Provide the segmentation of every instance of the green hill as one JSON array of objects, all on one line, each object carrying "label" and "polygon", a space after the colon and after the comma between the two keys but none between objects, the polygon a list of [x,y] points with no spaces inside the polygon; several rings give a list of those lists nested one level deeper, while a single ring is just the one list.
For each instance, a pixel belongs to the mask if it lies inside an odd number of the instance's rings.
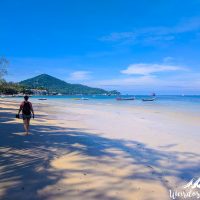
[{"label": "green hill", "polygon": [[46,74],[41,74],[41,75],[22,81],[19,84],[24,86],[29,89],[45,89],[50,93],[58,93],[71,95],[72,94],[120,94],[116,91],[109,91],[111,92],[102,89],[89,87],[84,85],[78,84],[74,84],[66,83],[66,82],[59,79]]}]

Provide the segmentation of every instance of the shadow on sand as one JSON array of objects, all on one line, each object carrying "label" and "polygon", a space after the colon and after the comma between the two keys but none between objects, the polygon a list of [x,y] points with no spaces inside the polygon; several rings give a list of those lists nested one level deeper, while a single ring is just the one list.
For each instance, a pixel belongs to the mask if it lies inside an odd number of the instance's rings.
[{"label": "shadow on sand", "polygon": [[[79,199],[92,199],[115,200],[122,198],[110,194],[111,189],[120,190],[121,185],[127,181],[132,181],[143,180],[146,182],[153,180],[158,180],[163,187],[167,190],[171,187],[170,182],[162,178],[168,176],[175,177],[184,182],[199,175],[200,168],[199,161],[195,158],[199,158],[199,154],[187,153],[169,152],[165,150],[161,151],[150,148],[144,144],[136,141],[119,140],[106,138],[96,134],[92,134],[83,129],[72,128],[68,129],[57,126],[43,125],[31,125],[31,133],[28,137],[19,135],[23,130],[22,125],[14,122],[10,123],[10,121],[13,117],[13,113],[1,109],[0,118],[0,184],[2,192],[1,200],[27,199],[35,200],[44,199],[78,199],[77,197],[83,197]],[[54,192],[47,193],[45,188],[53,186],[65,177],[65,179],[70,178],[70,174],[81,173],[86,180],[87,174],[95,175],[99,177],[111,177],[118,176],[118,178],[114,185],[108,183],[105,187],[98,187],[91,189],[84,188],[82,191],[81,188],[83,183],[88,183],[94,180],[90,178],[85,182],[80,181],[72,182],[68,188],[59,188],[53,187]],[[114,172],[91,171],[91,166],[97,164],[104,166],[115,166],[118,161],[120,162],[120,157],[129,161],[126,163],[117,163],[119,166],[128,167],[132,164],[146,167],[148,171],[130,171],[122,176],[119,176]],[[51,163],[56,158],[70,155],[75,152],[82,158],[80,161],[76,160],[76,164],[80,164],[83,168],[76,168],[68,166],[59,170],[53,170]],[[45,120],[41,114],[40,118]],[[65,198],[61,197],[65,194]],[[40,193],[43,189],[43,194]]]}]

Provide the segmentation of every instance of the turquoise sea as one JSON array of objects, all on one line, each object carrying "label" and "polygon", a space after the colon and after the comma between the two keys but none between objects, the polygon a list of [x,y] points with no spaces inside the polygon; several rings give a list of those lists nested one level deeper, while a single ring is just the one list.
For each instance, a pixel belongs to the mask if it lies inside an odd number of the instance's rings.
[{"label": "turquoise sea", "polygon": [[[184,111],[191,112],[195,113],[200,116],[200,95],[189,95],[185,96],[177,95],[158,95],[156,100],[152,102],[143,102],[142,99],[145,98],[151,98],[151,97],[143,95],[134,95],[136,96],[131,95],[121,96],[125,98],[129,97],[133,97],[137,98],[135,100],[119,101],[116,100],[116,96],[91,95],[85,96],[79,96],[75,95],[77,96],[32,96],[29,101],[38,102],[43,102],[47,103],[47,102],[53,105],[62,105],[66,106],[70,104],[77,105],[89,106],[90,105],[106,105],[107,107],[111,106],[120,107],[135,107],[133,106],[153,109],[166,109],[176,111]],[[24,99],[21,97],[15,97],[18,101]],[[37,100],[40,98],[44,98],[48,99],[44,101],[40,100]],[[88,98],[88,100],[82,100],[81,98]],[[80,99],[78,100],[79,97]]]}]

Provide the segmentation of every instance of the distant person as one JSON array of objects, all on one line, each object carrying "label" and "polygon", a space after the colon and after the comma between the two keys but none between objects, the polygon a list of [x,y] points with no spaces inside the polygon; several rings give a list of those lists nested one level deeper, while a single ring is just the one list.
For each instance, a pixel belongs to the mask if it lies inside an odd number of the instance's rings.
[{"label": "distant person", "polygon": [[33,115],[33,120],[34,118],[34,112],[31,102],[28,101],[29,97],[27,96],[28,95],[24,96],[24,101],[21,103],[17,116],[19,119],[19,115],[22,110],[22,116],[24,124],[24,128],[26,133],[26,135],[28,135],[30,122],[31,116],[31,112]]}]

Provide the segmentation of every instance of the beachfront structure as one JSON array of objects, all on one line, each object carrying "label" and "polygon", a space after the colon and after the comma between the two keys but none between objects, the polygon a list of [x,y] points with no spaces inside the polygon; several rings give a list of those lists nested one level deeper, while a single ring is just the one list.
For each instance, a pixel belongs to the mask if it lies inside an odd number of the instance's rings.
[{"label": "beachfront structure", "polygon": [[36,89],[32,89],[30,90],[33,94],[34,95],[47,95],[48,93],[48,91],[46,90]]}]

